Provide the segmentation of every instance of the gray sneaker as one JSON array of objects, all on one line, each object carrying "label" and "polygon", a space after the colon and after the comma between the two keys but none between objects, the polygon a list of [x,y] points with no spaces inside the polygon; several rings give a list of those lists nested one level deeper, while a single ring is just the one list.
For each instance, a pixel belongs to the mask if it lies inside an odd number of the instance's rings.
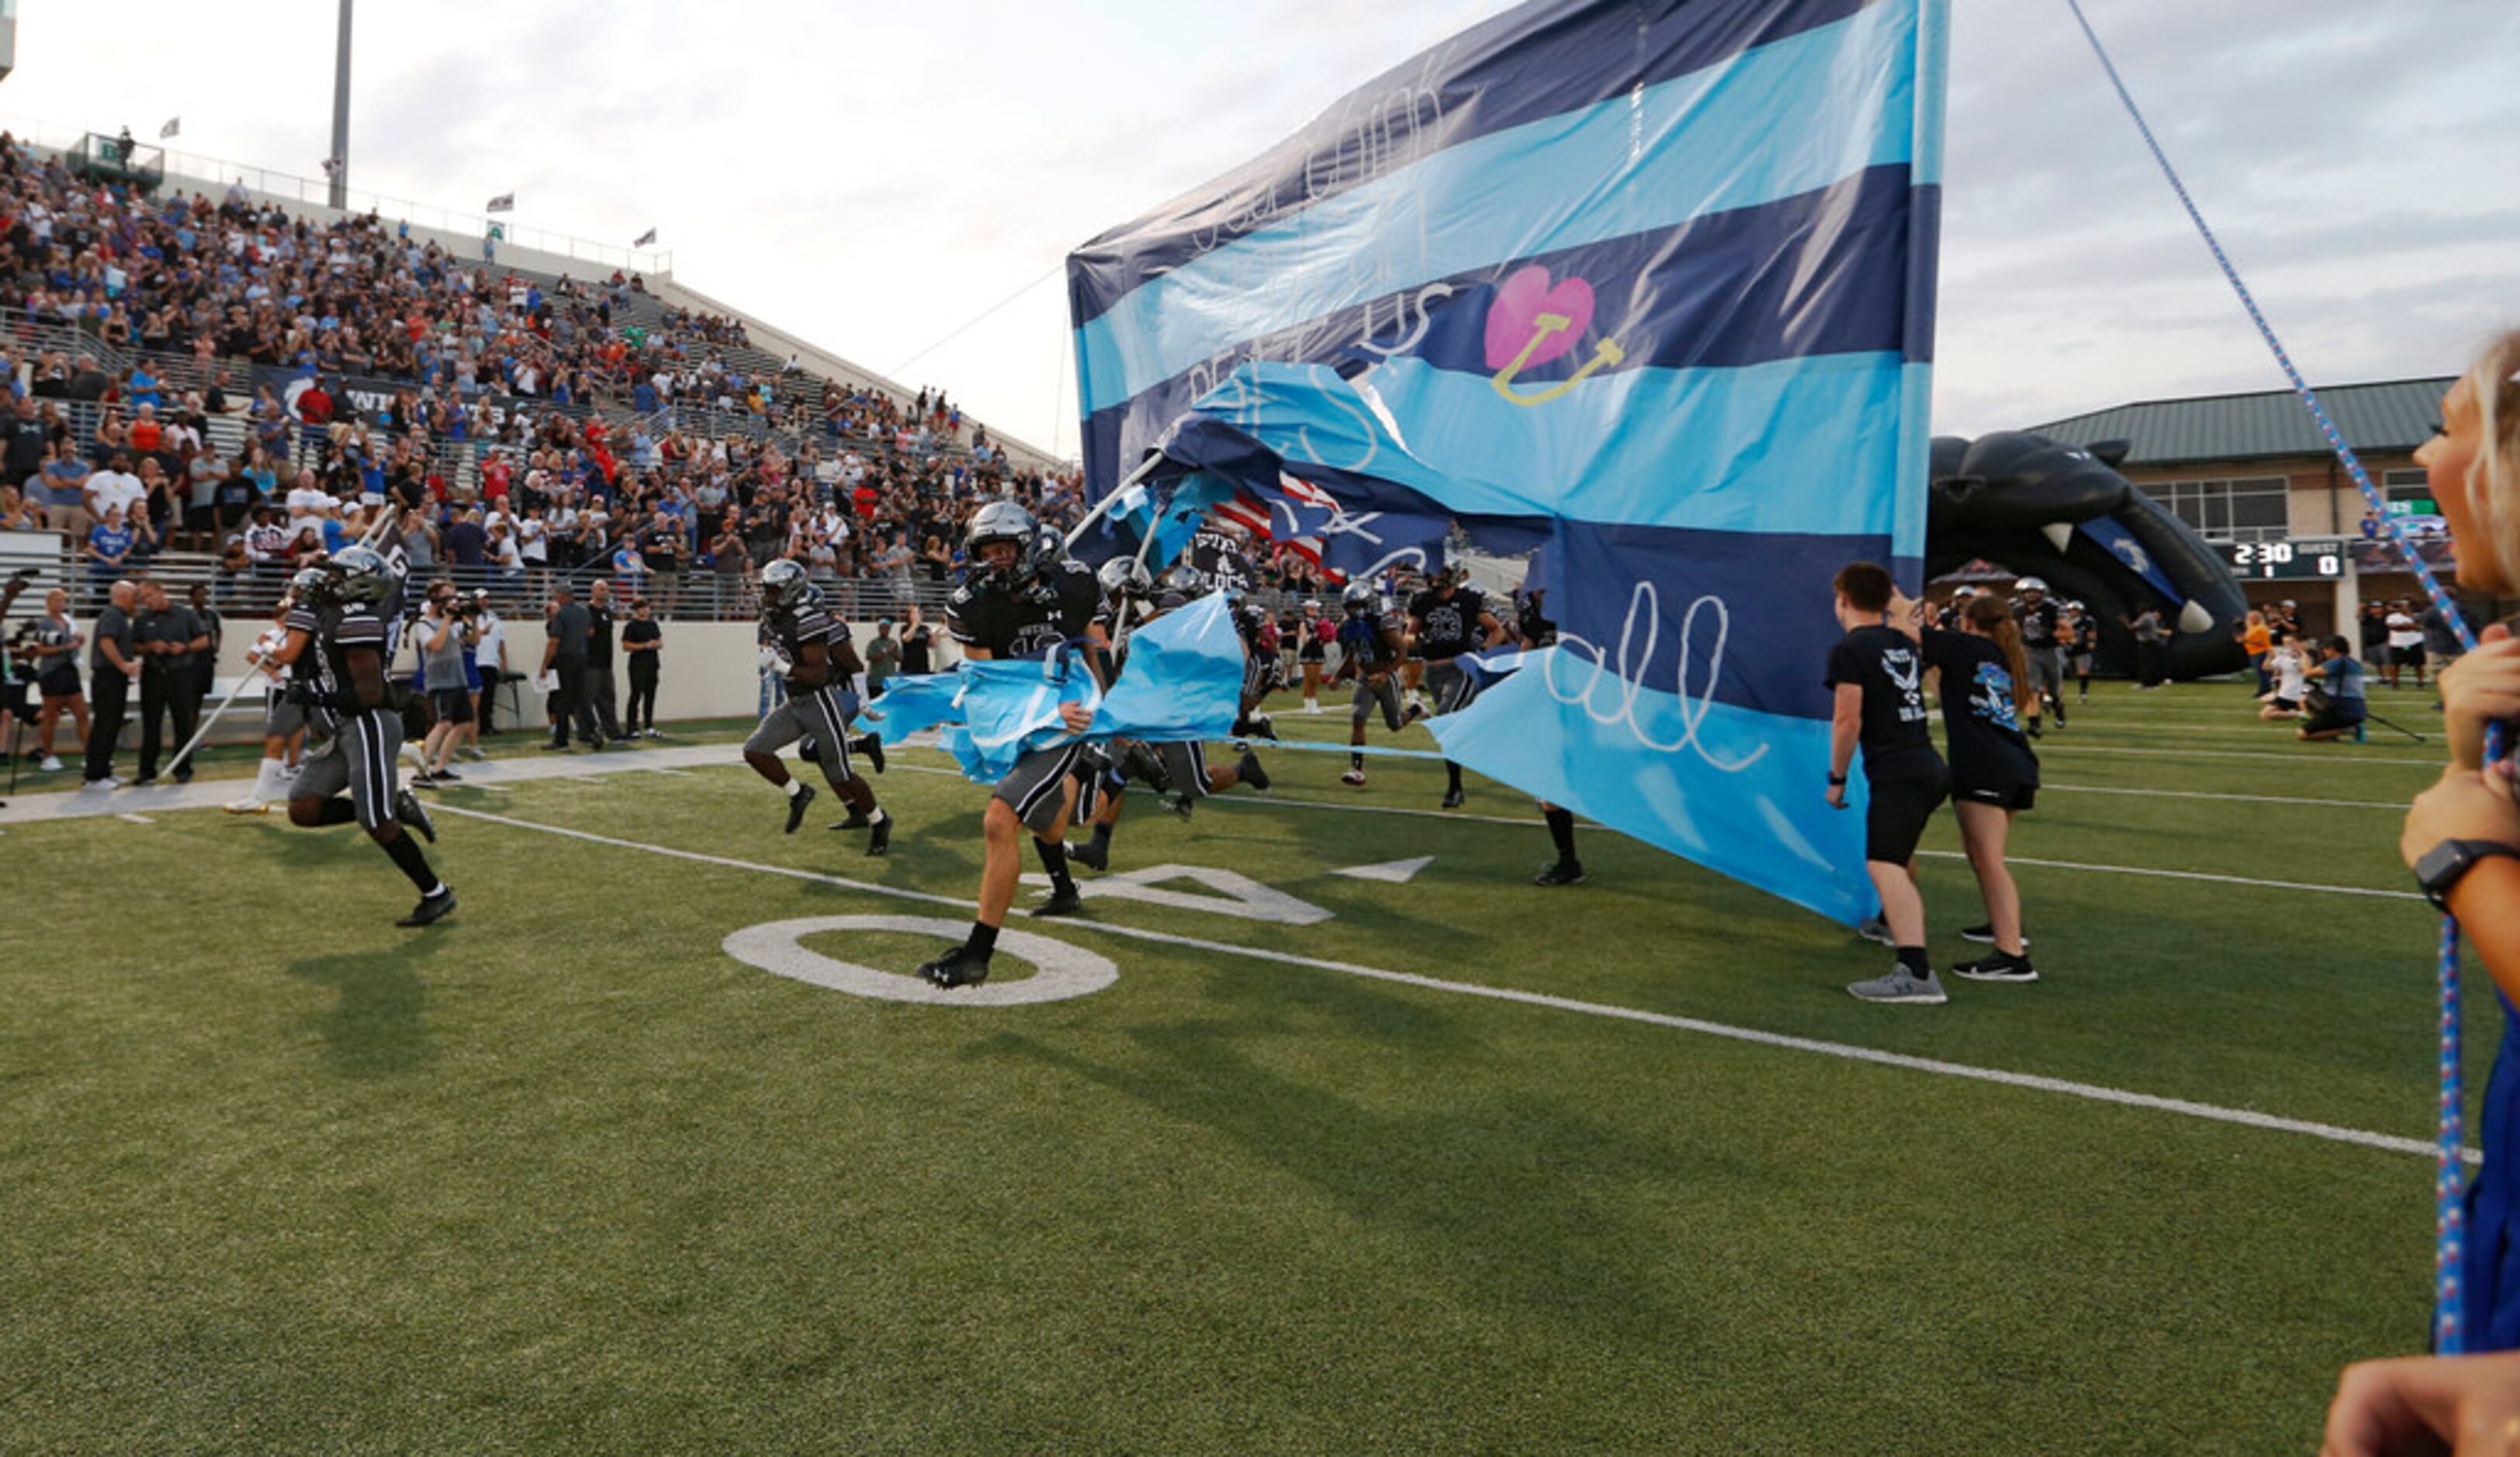
[{"label": "gray sneaker", "polygon": [[1895,947],[1897,943],[1888,927],[1885,918],[1876,916],[1860,923],[1857,929],[1857,934],[1867,940],[1885,946]]},{"label": "gray sneaker", "polygon": [[1878,978],[1850,984],[1847,989],[1856,998],[1869,1002],[1938,1005],[1949,1000],[1938,977],[1930,971],[1922,978],[1916,977],[1904,966],[1895,966],[1890,973]]}]

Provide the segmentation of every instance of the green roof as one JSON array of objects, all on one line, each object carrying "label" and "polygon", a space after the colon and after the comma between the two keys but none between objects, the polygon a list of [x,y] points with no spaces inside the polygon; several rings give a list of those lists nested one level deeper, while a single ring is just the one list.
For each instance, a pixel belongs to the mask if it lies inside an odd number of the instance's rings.
[{"label": "green roof", "polygon": [[[2312,416],[2293,391],[2275,391],[2138,402],[2030,428],[2064,443],[2085,446],[2106,439],[2127,439],[2133,446],[2124,464],[2131,466],[2327,454],[2330,450]],[[2376,454],[2412,451],[2430,435],[2452,377],[2318,387],[2319,399],[2353,449]]]}]

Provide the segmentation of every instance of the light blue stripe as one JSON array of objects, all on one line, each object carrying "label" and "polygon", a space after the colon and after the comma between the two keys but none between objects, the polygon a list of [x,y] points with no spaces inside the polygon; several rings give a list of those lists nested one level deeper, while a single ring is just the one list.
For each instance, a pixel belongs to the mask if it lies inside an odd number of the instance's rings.
[{"label": "light blue stripe", "polygon": [[1531,494],[1496,501],[1444,498],[1459,513],[1542,514],[1593,523],[1742,531],[1913,536],[1902,553],[1914,556],[1922,534],[1926,366],[1905,366],[1893,352],[1806,358],[1730,369],[1625,369],[1603,372],[1544,406],[1514,409],[1499,398],[1489,379],[1395,357],[1362,379],[1405,426],[1408,450],[1455,485],[1491,480]]},{"label": "light blue stripe", "polygon": [[1915,140],[1912,159],[1915,186],[1937,186],[1943,181],[1950,18],[1949,0],[1919,0],[1920,18],[1915,36],[1917,94],[1922,100],[1915,114]]},{"label": "light blue stripe", "polygon": [[1887,3],[1625,98],[1477,138],[1321,203],[1140,286],[1079,331],[1084,410],[1090,415],[1244,341],[1411,288],[1505,261],[1675,226],[1696,216],[1765,204],[1823,188],[1869,167],[1908,162],[1914,136],[1916,35],[1912,6]]},{"label": "light blue stripe", "polygon": [[[1893,442],[1896,484],[1895,500],[1878,504],[1896,512],[1891,532],[1894,557],[1903,561],[1923,559],[1930,497],[1932,365],[1925,363],[1904,363],[1898,376],[1901,436]],[[1922,594],[1922,579],[1901,584],[1909,592]]]},{"label": "light blue stripe", "polygon": [[[1642,688],[1631,696],[1614,673],[1602,675],[1588,707],[1581,698],[1593,670],[1563,647],[1533,655],[1534,664],[1489,689],[1463,710],[1429,721],[1447,756],[1492,778],[1851,926],[1879,906],[1864,869],[1864,780],[1855,774],[1850,809],[1833,811],[1824,800],[1831,725],[1710,704],[1702,709],[1667,693]],[[1759,612],[1761,604],[1733,603],[1735,615]],[[1825,667],[1815,650],[1814,675]]]}]

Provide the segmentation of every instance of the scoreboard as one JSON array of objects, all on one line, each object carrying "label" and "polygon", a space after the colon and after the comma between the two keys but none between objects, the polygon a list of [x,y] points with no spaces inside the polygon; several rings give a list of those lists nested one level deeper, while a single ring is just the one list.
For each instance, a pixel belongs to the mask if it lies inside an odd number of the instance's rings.
[{"label": "scoreboard", "polygon": [[2214,548],[2237,577],[2244,579],[2286,579],[2334,580],[2343,577],[2347,564],[2345,543],[2335,538],[2311,541],[2274,540],[2214,543]]}]

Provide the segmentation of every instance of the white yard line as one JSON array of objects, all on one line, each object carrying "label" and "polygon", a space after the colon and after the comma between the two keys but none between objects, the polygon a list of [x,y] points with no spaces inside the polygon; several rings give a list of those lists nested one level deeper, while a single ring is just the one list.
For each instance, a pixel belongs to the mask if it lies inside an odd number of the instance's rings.
[{"label": "white yard line", "polygon": [[[1461,981],[1093,921],[1070,920],[1066,927],[1133,939],[1294,966],[1430,990],[1646,1024],[1769,1047],[2073,1097],[2426,1158],[2435,1157],[2435,1145],[2428,1141],[2038,1075],[1984,1068],[1518,989]],[[928,904],[967,905],[967,899],[680,849],[448,805],[441,812],[514,828],[686,861],[810,882]],[[2481,1154],[2469,1149],[2468,1161],[2480,1161]]]},{"label": "white yard line", "polygon": [[155,821],[143,815],[136,813],[125,812],[114,815],[117,819],[134,824],[146,826],[154,825]]}]

